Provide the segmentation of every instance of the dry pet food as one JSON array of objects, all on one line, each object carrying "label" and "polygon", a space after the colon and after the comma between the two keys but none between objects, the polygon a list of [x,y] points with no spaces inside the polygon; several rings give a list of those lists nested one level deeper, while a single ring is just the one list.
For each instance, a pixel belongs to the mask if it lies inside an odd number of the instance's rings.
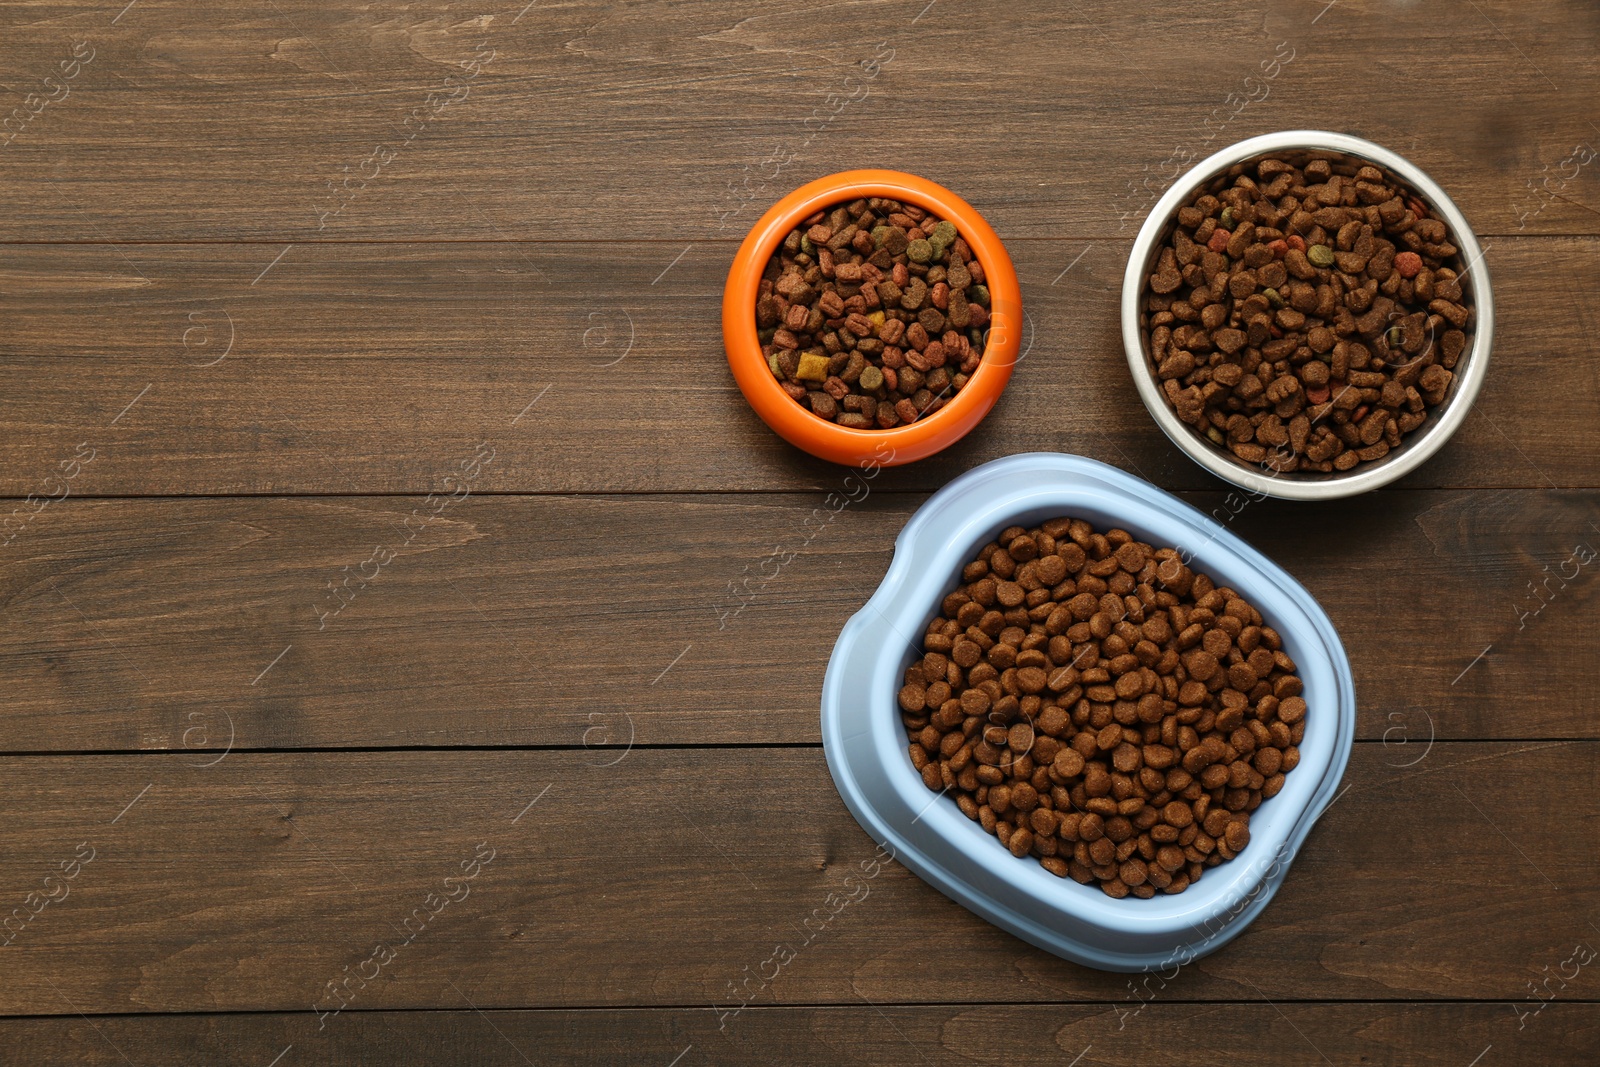
[{"label": "dry pet food", "polygon": [[820,418],[854,429],[886,429],[913,422],[940,409],[963,387],[981,363],[990,300],[983,268],[953,223],[894,199],[859,199],[812,215],[787,235],[764,269],[755,308],[758,337],[772,373],[791,397]]},{"label": "dry pet food", "polygon": [[1147,283],[1143,306],[1148,351],[1165,397],[1180,418],[1240,460],[1278,472],[1342,472],[1382,458],[1428,420],[1429,409],[1445,400],[1474,319],[1457,274],[1460,256],[1446,227],[1423,202],[1374,165],[1309,155],[1302,159],[1270,158],[1233,167],[1177,213],[1176,225]]},{"label": "dry pet food", "polygon": [[1018,858],[1035,857],[1051,874],[1098,886],[1112,898],[1178,893],[1200,879],[1205,868],[1237,856],[1249,843],[1251,812],[1279,792],[1299,760],[1307,710],[1300,678],[1277,633],[1237,593],[1193,572],[1171,548],[1155,549],[1117,528],[1100,534],[1084,521],[1058,517],[1030,530],[1014,525],[981,549],[926,630],[922,656],[907,669],[898,698],[913,764],[931,790],[953,792],[960,808]]}]

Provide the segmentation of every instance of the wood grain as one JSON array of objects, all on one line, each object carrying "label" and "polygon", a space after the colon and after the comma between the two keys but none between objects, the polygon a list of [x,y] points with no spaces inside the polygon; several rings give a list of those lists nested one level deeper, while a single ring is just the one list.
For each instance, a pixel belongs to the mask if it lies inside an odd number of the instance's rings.
[{"label": "wood grain", "polygon": [[[1594,964],[1535,1016],[1534,984],[1600,937],[1597,589],[1600,449],[1593,293],[1600,287],[1600,13],[1584,2],[1203,1],[1155,14],[1134,5],[686,0],[357,4],[44,0],[0,8],[0,811],[0,943],[0,1060],[34,1063],[983,1063],[1586,1064],[1600,1059]],[[1350,653],[1359,697],[1358,740],[1342,794],[1314,831],[1274,903],[1240,939],[1155,988],[1061,962],[983,923],[893,863],[818,934],[802,924],[864,871],[873,846],[838,800],[816,741],[819,678],[836,633],[881,580],[897,532],[928,493],[981,462],[1032,449],[1088,454],[1179,493],[1284,564],[1327,607]],[[1395,488],[1328,507],[1241,501],[1165,441],[1129,386],[1116,311],[1130,241],[1156,197],[1187,163],[1244,137],[1295,126],[1359,133],[1406,155],[1449,191],[1482,238],[1499,314],[1492,367],[1478,404],[1448,448]],[[968,439],[929,461],[879,474],[867,499],[814,523],[848,471],[799,454],[757,421],[728,375],[719,329],[721,287],[737,242],[768,205],[806,180],[855,165],[901,168],[949,185],[992,222],[1018,266],[1027,314],[1027,356],[998,408]],[[336,1016],[328,985],[360,971],[380,941],[399,950]],[[801,947],[775,979],[764,976],[777,944]]]},{"label": "wood grain", "polygon": [[[613,5],[594,0],[535,6],[428,0],[400,11],[289,0],[265,8],[235,0],[199,11],[145,1],[126,13],[50,2],[8,9],[3,79],[16,108],[79,39],[92,43],[95,59],[0,155],[8,199],[0,240],[313,240],[353,238],[624,239],[641,231],[689,242],[738,235],[784,191],[848,165],[893,165],[951,186],[981,209],[1005,238],[1070,236],[1101,240],[1130,234],[1182,150],[1193,160],[1249,135],[1293,127],[1355,132],[1405,153],[1449,189],[1481,232],[1596,233],[1600,196],[1593,165],[1573,173],[1572,148],[1596,142],[1592,102],[1600,77],[1594,8],[1579,1],[1532,6],[1497,0],[1442,18],[1433,5],[1279,3],[1240,5],[1215,0],[1152,16],[1127,4],[952,5],[900,0],[822,7],[789,1],[735,9],[715,1]],[[492,56],[476,77],[454,86],[446,81],[482,42]],[[893,57],[870,79],[858,64],[883,53]],[[433,113],[429,92],[458,94]]]},{"label": "wood grain", "polygon": [[[416,497],[69,500],[49,505],[0,552],[0,667],[7,679],[0,751],[186,749],[418,746],[817,743],[820,675],[839,630],[882,580],[897,532],[924,498],[919,494],[875,493],[831,519],[820,498],[807,495],[469,497],[434,514]],[[1489,491],[1384,492],[1344,503],[1308,524],[1301,506],[1276,502],[1213,494],[1185,495],[1298,575],[1334,618],[1356,674],[1359,736],[1386,742],[1396,765],[1415,759],[1432,739],[1595,737],[1600,677],[1590,620],[1600,597],[1596,566],[1573,562],[1574,547],[1600,548],[1600,496],[1593,492]],[[774,550],[798,553],[778,567]]]},{"label": "wood grain", "polygon": [[[700,496],[468,498],[421,525],[433,509],[412,498],[234,499],[60,502],[41,512],[0,556],[0,633],[8,677],[0,750],[289,749],[359,745],[587,745],[817,742],[820,674],[839,629],[883,579],[894,538],[923,496],[879,493],[822,524],[811,496]],[[1229,528],[1275,555],[1331,612],[1356,672],[1359,736],[1388,742],[1395,764],[1414,759],[1432,737],[1594,737],[1598,669],[1590,627],[1600,582],[1570,556],[1579,545],[1595,550],[1600,503],[1595,494],[1524,491],[1374,494],[1309,527],[1292,504],[1260,502],[1239,510]],[[1201,509],[1227,519],[1242,498],[1187,493]],[[779,547],[799,554],[775,575],[763,562]]]},{"label": "wood grain", "polygon": [[[83,441],[100,452],[73,490],[84,495],[430,492],[483,440],[499,450],[480,487],[493,492],[679,492],[832,488],[847,472],[786,445],[752,414],[727,369],[718,324],[720,292],[733,246],[683,244],[370,245],[31,247],[10,248],[3,278],[18,324],[0,338],[0,360],[9,386],[0,413],[0,493],[54,492],[43,481]],[[883,475],[888,488],[930,490],[979,462],[1029,450],[1071,451],[1112,462],[1169,488],[1216,488],[1220,483],[1165,440],[1132,389],[1116,321],[1127,243],[1050,241],[1015,245],[1030,322],[1027,355],[996,409],[966,440],[931,459]],[[1400,484],[1411,487],[1598,486],[1600,443],[1591,426],[1600,401],[1591,293],[1600,288],[1600,243],[1592,239],[1502,238],[1486,256],[1501,310],[1488,382],[1464,425],[1443,452]]]},{"label": "wood grain", "polygon": [[[46,907],[6,948],[0,1012],[70,1015],[62,993],[82,1012],[305,1011],[385,941],[397,958],[351,991],[350,1010],[457,1006],[441,992],[453,981],[480,1007],[674,1006],[704,1018],[785,943],[797,953],[764,987],[753,977],[745,990],[759,1004],[1125,1001],[1127,977],[1090,971],[1043,954],[975,918],[894,863],[863,876],[874,847],[839,803],[818,749],[634,750],[612,767],[593,767],[586,752],[234,754],[206,769],[178,756],[14,757],[0,788],[9,833],[0,878],[17,905],[84,842],[97,852],[60,902]],[[1354,999],[1522,1001],[1527,980],[1596,936],[1592,846],[1600,827],[1590,799],[1600,784],[1600,744],[1439,743],[1420,765],[1397,772],[1380,744],[1358,744],[1347,778],[1349,788],[1314,829],[1273,904],[1238,940],[1173,977],[1160,999],[1219,1001]],[[443,895],[483,842],[494,858],[406,944],[402,921],[432,893]],[[834,893],[857,899],[810,934],[801,924]],[[1587,970],[1571,991],[1592,997]]]},{"label": "wood grain", "polygon": [[[267,1064],[287,1048],[282,1064],[374,1062],[463,1062],[500,1067],[524,1067],[528,1062],[669,1064],[677,1054],[681,1064],[845,1063],[963,1067],[1038,1062],[1067,1064],[1076,1055],[1078,1067],[1184,1067],[1196,1063],[1268,1063],[1290,1067],[1403,1063],[1417,1067],[1460,1067],[1487,1051],[1482,1063],[1525,1062],[1560,1067],[1589,1067],[1600,1048],[1593,1002],[1552,1003],[1520,1029],[1510,1005],[1499,1003],[1261,1003],[1228,1005],[1153,1003],[1129,1018],[1104,1005],[751,1007],[721,1032],[710,1015],[673,1009],[476,1012],[466,1007],[430,1013],[355,1012],[319,1032],[307,1015],[280,1013],[155,1016],[7,1020],[0,1024],[0,1038],[23,1062],[101,1067],[156,1061],[178,1067],[230,1062]],[[454,990],[445,984],[440,1002],[476,1000],[470,984]]]}]

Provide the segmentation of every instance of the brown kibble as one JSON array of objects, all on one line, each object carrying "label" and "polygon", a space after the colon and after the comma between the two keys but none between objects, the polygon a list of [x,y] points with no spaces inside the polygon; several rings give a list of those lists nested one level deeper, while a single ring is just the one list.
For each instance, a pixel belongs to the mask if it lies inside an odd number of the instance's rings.
[{"label": "brown kibble", "polygon": [[1064,779],[1071,779],[1081,774],[1085,765],[1083,757],[1075,750],[1071,748],[1063,748],[1057,754],[1052,765],[1055,773]]},{"label": "brown kibble", "polygon": [[[1357,178],[1333,172],[1328,161],[1287,153],[1260,162],[1270,179],[1220,175],[1177,208],[1146,284],[1140,321],[1151,373],[1175,414],[1235,462],[1291,476],[1302,471],[1336,476],[1380,460],[1429,423],[1429,409],[1448,403],[1458,364],[1471,342],[1474,308],[1459,279],[1467,267],[1446,226],[1381,166],[1356,160]],[[1417,407],[1400,410],[1395,389],[1410,389]],[[1383,405],[1356,421],[1350,413],[1382,397]],[[1342,440],[1347,420],[1358,432]]]},{"label": "brown kibble", "polygon": [[1140,749],[1134,745],[1124,742],[1113,751],[1112,762],[1115,769],[1120,773],[1127,774],[1135,772],[1142,764]]},{"label": "brown kibble", "polygon": [[1168,803],[1162,810],[1162,818],[1164,822],[1181,830],[1191,824],[1194,818],[1193,811],[1188,803],[1175,800]]},{"label": "brown kibble", "polygon": [[1122,882],[1131,887],[1142,885],[1146,881],[1147,873],[1146,865],[1141,859],[1133,858],[1123,863],[1120,869],[1119,874]]},{"label": "brown kibble", "polygon": [[[909,742],[908,757],[929,790],[952,793],[958,808],[1015,855],[1117,897],[1182,892],[1208,867],[1233,859],[1247,846],[1249,813],[1278,792],[1298,761],[1306,708],[1299,679],[1276,631],[1236,593],[1185,567],[1174,550],[1153,548],[1122,529],[1099,532],[1083,520],[1053,519],[1031,529],[1008,527],[978,553],[925,631],[920,657],[905,671],[898,699]],[[844,354],[834,354],[830,372],[846,367]]]},{"label": "brown kibble", "polygon": [[1035,569],[1035,575],[1044,586],[1051,587],[1057,585],[1067,576],[1067,563],[1058,555],[1050,555],[1041,558]]},{"label": "brown kibble", "polygon": [[1204,683],[1217,673],[1218,665],[1216,656],[1203,649],[1195,649],[1186,654],[1183,658],[1184,666],[1192,678]]},{"label": "brown kibble", "polygon": [[1263,748],[1256,753],[1253,762],[1254,769],[1265,777],[1270,778],[1279,771],[1282,759],[1282,749],[1269,746]]},{"label": "brown kibble", "polygon": [[1052,738],[1059,737],[1063,734],[1070,722],[1070,718],[1065,710],[1053,704],[1045,706],[1036,721],[1036,727]]}]

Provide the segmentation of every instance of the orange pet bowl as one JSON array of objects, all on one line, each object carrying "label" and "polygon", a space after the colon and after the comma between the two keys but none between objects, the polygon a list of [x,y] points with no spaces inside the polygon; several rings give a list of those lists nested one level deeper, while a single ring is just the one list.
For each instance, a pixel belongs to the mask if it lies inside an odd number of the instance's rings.
[{"label": "orange pet bowl", "polygon": [[[725,286],[722,316],[724,341],[729,365],[743,394],[761,419],[785,440],[811,454],[839,464],[889,466],[905,464],[930,456],[963,438],[988,414],[1005,388],[1018,357],[1021,337],[1021,294],[1014,268],[996,233],[970,204],[943,186],[910,174],[886,170],[856,170],[837,173],[812,181],[782,198],[757,221],[738,249]],[[954,223],[983,267],[990,296],[990,325],[983,359],[966,384],[944,407],[917,422],[888,429],[852,429],[821,419],[787,395],[771,372],[757,335],[755,305],[763,270],[783,238],[806,217],[844,202],[873,196],[907,202]]]}]

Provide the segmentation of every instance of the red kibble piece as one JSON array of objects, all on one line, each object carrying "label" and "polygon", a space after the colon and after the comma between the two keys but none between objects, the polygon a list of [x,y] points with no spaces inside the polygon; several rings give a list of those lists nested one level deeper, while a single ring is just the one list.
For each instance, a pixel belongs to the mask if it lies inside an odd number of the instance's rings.
[{"label": "red kibble piece", "polygon": [[1410,251],[1406,251],[1394,255],[1394,269],[1404,278],[1409,279],[1415,277],[1423,267],[1423,261],[1417,253]]},{"label": "red kibble piece", "polygon": [[1369,406],[1364,404],[1356,408],[1352,415],[1352,422],[1360,422],[1369,413]]},{"label": "red kibble piece", "polygon": [[1327,403],[1330,397],[1330,390],[1327,385],[1314,387],[1307,387],[1305,391],[1307,399],[1314,405],[1319,405]]},{"label": "red kibble piece", "polygon": [[1208,250],[1218,253],[1222,253],[1226,251],[1231,235],[1230,231],[1218,227],[1214,231],[1207,244]]},{"label": "red kibble piece", "polygon": [[1307,248],[1306,240],[1299,235],[1292,234],[1285,238],[1288,247],[1304,252]]},{"label": "red kibble piece", "polygon": [[1267,247],[1272,253],[1275,259],[1282,259],[1290,247],[1285,239],[1277,239],[1268,243]]}]

